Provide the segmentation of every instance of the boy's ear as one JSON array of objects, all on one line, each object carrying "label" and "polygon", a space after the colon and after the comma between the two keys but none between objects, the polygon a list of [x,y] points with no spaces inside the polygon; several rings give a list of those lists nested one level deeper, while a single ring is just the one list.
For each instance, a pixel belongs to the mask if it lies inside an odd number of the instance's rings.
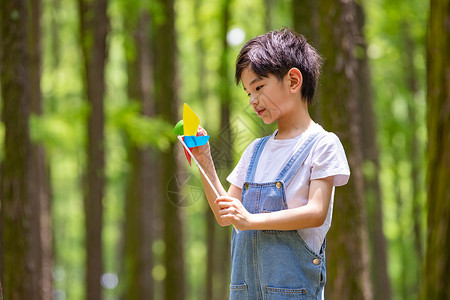
[{"label": "boy's ear", "polygon": [[288,71],[287,75],[289,82],[289,89],[291,93],[297,93],[301,88],[303,82],[303,78],[302,74],[298,68],[292,68]]}]

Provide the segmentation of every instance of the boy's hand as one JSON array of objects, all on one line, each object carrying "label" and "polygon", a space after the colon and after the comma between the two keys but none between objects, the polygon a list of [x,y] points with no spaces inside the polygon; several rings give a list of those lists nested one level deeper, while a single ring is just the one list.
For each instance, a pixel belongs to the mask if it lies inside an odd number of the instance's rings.
[{"label": "boy's hand", "polygon": [[[205,145],[191,148],[192,153],[200,164],[203,166],[207,166],[207,164],[212,163],[212,161],[209,142]],[[200,126],[197,132],[197,136],[203,136],[207,135],[207,131]]]},{"label": "boy's hand", "polygon": [[241,201],[235,198],[227,196],[223,196],[216,199],[215,203],[218,205],[220,217],[223,221],[224,226],[232,224],[239,230],[246,230],[251,229],[251,225],[253,216],[252,214],[248,212],[242,204]]}]

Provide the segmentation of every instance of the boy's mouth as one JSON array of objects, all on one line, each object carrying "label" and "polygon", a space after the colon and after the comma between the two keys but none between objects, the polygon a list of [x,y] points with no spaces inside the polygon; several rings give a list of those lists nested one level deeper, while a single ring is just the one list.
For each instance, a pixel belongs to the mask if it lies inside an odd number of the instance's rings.
[{"label": "boy's mouth", "polygon": [[255,109],[255,111],[259,117],[264,113],[265,109]]}]

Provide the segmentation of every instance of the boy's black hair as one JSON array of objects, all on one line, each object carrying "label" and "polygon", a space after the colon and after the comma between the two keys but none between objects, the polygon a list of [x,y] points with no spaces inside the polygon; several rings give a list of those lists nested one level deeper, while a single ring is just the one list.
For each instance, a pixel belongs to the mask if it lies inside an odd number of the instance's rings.
[{"label": "boy's black hair", "polygon": [[254,38],[247,42],[242,48],[237,58],[236,63],[235,79],[237,86],[241,80],[241,76],[244,69],[249,66],[256,75],[263,77],[267,77],[272,74],[280,80],[284,77],[291,68],[295,67],[299,69],[303,77],[303,81],[301,89],[302,97],[306,100],[308,104],[312,103],[320,72],[322,60],[319,54],[312,46],[308,44],[305,37],[288,28],[270,32]]}]

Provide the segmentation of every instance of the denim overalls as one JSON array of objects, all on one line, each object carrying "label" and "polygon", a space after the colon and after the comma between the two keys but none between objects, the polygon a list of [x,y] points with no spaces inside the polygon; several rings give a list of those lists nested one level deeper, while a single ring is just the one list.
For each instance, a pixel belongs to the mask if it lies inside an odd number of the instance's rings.
[{"label": "denim overalls", "polygon": [[[231,250],[231,274],[230,299],[236,300],[277,299],[321,299],[323,287],[325,283],[325,240],[319,255],[307,246],[296,230],[288,231],[266,230],[254,230],[242,231],[238,234],[233,230]],[[285,193],[285,188],[302,165],[314,143],[323,135],[315,133],[308,137],[301,147],[292,157],[277,177],[276,182],[258,183],[253,182],[259,158],[270,136],[261,139],[256,145],[248,170],[242,192],[242,203],[251,214],[277,211],[287,209]]]}]

